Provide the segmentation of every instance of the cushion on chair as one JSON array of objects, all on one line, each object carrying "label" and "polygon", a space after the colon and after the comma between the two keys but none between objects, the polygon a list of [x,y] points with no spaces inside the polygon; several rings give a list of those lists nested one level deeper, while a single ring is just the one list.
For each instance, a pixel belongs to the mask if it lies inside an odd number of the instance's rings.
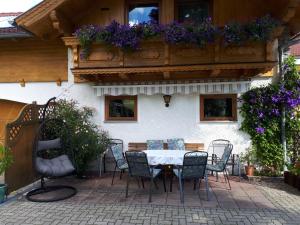
[{"label": "cushion on chair", "polygon": [[124,168],[120,168],[123,167],[127,167],[125,168],[124,169],[127,169],[128,167],[128,166],[124,157],[123,152],[122,145],[118,144],[112,144],[111,146],[111,150],[114,158],[116,162],[119,169],[123,169]]},{"label": "cushion on chair", "polygon": [[168,149],[173,150],[185,150],[185,148],[184,139],[182,138],[175,138],[173,139],[167,139],[168,147]]},{"label": "cushion on chair", "polygon": [[69,174],[76,170],[75,169],[67,155],[61,155],[61,156],[51,159],[45,159],[38,157],[36,159],[36,168],[39,173],[46,176],[57,177],[64,176]]},{"label": "cushion on chair", "polygon": [[163,140],[147,140],[147,149],[150,150],[161,150],[165,148],[163,146],[164,144]]},{"label": "cushion on chair", "polygon": [[61,148],[61,139],[59,138],[57,138],[52,140],[38,141],[37,146],[38,144],[37,148],[37,151],[52,149],[56,149]]},{"label": "cushion on chair", "polygon": [[125,161],[125,163],[119,166],[119,169],[123,170],[128,169],[128,165]]},{"label": "cushion on chair", "polygon": [[206,166],[206,170],[214,171],[221,172],[223,171],[221,165],[216,164],[216,165],[209,164]]}]

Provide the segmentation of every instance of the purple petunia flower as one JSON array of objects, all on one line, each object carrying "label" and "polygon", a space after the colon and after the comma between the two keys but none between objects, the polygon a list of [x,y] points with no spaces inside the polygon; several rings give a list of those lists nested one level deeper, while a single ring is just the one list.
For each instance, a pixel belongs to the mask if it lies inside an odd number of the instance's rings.
[{"label": "purple petunia flower", "polygon": [[258,127],[256,128],[255,129],[258,134],[263,134],[265,132],[265,128],[261,127]]},{"label": "purple petunia flower", "polygon": [[259,112],[258,115],[259,118],[263,118],[264,117],[264,113],[263,112]]}]

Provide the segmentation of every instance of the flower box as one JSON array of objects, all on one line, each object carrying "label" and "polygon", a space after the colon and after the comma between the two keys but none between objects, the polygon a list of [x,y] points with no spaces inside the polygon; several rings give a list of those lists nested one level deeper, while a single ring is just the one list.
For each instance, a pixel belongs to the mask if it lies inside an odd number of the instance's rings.
[{"label": "flower box", "polygon": [[253,62],[264,61],[266,57],[265,48],[266,50],[266,44],[262,42],[251,42],[241,45],[227,45],[229,46],[221,45],[220,47],[219,58],[219,62],[224,63],[234,63]]}]

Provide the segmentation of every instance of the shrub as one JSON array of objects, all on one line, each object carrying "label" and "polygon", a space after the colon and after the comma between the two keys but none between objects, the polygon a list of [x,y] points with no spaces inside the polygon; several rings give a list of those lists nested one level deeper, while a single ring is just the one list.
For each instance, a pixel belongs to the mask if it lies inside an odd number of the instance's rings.
[{"label": "shrub", "polygon": [[53,114],[51,114],[51,118],[55,118],[63,121],[67,126],[57,128],[53,123],[49,125],[54,127],[50,130],[61,131],[59,135],[63,137],[68,138],[70,142],[68,152],[74,152],[74,158],[76,169],[78,174],[81,174],[85,172],[87,168],[89,163],[106,150],[109,143],[109,138],[108,133],[104,131],[99,129],[96,125],[92,123],[91,119],[93,115],[93,110],[89,109],[91,108],[83,107],[81,109],[76,101],[59,100],[56,105]]}]

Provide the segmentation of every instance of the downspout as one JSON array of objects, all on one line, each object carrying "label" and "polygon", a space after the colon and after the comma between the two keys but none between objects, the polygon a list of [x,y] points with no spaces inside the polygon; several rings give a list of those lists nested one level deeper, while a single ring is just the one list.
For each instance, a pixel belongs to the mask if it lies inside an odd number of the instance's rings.
[{"label": "downspout", "polygon": [[[284,171],[287,171],[287,164],[286,166],[287,160],[287,151],[286,132],[286,109],[284,104],[282,105],[281,120],[281,140],[283,149],[284,157]],[[280,79],[283,83],[285,77],[283,71],[283,51],[284,47],[283,45],[279,45],[278,49],[279,65],[279,71]]]}]

